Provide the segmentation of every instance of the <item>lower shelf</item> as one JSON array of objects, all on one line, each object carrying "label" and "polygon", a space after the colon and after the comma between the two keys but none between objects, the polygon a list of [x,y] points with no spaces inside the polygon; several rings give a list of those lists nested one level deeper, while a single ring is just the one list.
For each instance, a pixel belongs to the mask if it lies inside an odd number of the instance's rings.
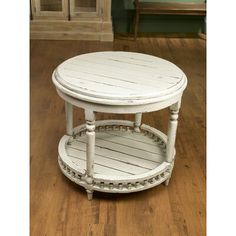
[{"label": "lower shelf", "polygon": [[[129,121],[96,121],[96,138],[94,164],[94,170],[93,183],[88,186],[93,190],[107,192],[116,192],[120,193],[140,191],[157,185],[169,178],[173,164],[165,162],[166,142],[166,135],[155,129],[146,125],[141,125],[141,132],[138,133],[133,130],[133,122]],[[84,124],[74,129],[74,138],[64,135],[59,144],[59,164],[63,173],[74,182],[86,188],[88,187],[86,180],[86,128]]]}]

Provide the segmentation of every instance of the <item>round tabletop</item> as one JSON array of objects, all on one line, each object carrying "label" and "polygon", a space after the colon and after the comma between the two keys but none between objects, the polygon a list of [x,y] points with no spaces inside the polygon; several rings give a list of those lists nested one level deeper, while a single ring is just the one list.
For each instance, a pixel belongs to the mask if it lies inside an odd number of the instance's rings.
[{"label": "round tabletop", "polygon": [[182,70],[172,63],[166,60],[153,56],[139,53],[114,51],[107,51],[105,52],[98,52],[85,54],[74,57],[67,60],[58,66],[53,73],[53,81],[57,88],[64,93],[77,99],[84,101],[95,103],[111,105],[138,105],[152,103],[164,100],[167,98],[181,94],[187,85],[187,79]]}]

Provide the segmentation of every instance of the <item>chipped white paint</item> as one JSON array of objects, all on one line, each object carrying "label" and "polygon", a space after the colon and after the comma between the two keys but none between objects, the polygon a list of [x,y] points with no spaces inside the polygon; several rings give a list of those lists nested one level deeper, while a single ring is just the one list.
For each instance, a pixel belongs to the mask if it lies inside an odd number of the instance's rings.
[{"label": "chipped white paint", "polygon": [[[87,139],[86,146],[86,177],[85,175],[87,185],[88,185],[86,189],[88,195],[88,199],[91,200],[93,192],[92,187],[94,171],[94,167],[95,147],[95,115],[93,111],[89,110],[85,110],[86,130],[86,135]],[[72,145],[72,143],[69,144]]]},{"label": "chipped white paint", "polygon": [[142,117],[142,113],[137,113],[136,115],[135,113],[135,118],[134,129],[136,132],[140,132],[140,128]]},{"label": "chipped white paint", "polygon": [[157,102],[162,100],[176,92],[181,93],[186,86],[187,80],[185,74],[176,66],[170,62],[160,58],[144,54],[127,52],[97,52],[80,55],[67,60],[55,69],[53,76],[53,80],[55,84],[63,93],[84,101],[102,104],[116,105],[145,104]]},{"label": "chipped white paint", "polygon": [[72,136],[73,134],[73,108],[72,104],[68,103],[70,102],[65,102],[65,106],[66,120],[66,131],[68,135]]},{"label": "chipped white paint", "polygon": [[93,190],[105,192],[113,192],[122,193],[140,191],[157,185],[168,179],[170,175],[170,170],[173,163],[169,163],[165,161],[166,146],[167,138],[164,134],[157,130],[146,125],[141,125],[139,134],[133,130],[133,122],[128,121],[116,122],[105,121],[99,122],[96,122],[96,142],[94,156],[94,170],[92,182],[88,184],[87,180],[88,176],[87,164],[88,160],[86,156],[86,129],[84,125],[74,128],[75,137],[73,141],[68,143],[70,136],[67,135],[63,136],[59,144],[59,163],[63,173],[73,181],[89,190],[90,198]]},{"label": "chipped white paint", "polygon": [[[163,59],[145,54],[126,52],[96,52],[82,55],[69,59],[57,67],[53,74],[53,81],[59,94],[66,102],[67,135],[63,136],[59,144],[59,163],[63,173],[69,178],[86,189],[89,201],[93,197],[93,191],[114,192],[120,193],[140,191],[157,185],[163,182],[167,185],[169,181],[174,164],[175,148],[175,141],[178,115],[182,94],[187,84],[187,79],[185,75],[177,66]],[[159,110],[170,106],[170,118],[167,137],[159,131],[142,123],[142,113]],[[118,120],[95,121],[95,112],[124,113],[131,113],[135,114],[134,122]],[[73,128],[73,105],[85,109],[85,116],[86,124]]]}]

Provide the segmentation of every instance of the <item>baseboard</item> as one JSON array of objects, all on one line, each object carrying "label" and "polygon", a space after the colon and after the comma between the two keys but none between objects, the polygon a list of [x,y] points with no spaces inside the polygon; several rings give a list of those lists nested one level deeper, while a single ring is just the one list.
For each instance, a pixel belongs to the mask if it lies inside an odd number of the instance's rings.
[{"label": "baseboard", "polygon": [[[147,37],[151,37],[168,38],[198,38],[200,37],[198,33],[166,33],[162,33],[152,32],[148,33],[144,32],[146,33],[138,33],[138,35],[137,40],[138,38]],[[117,39],[134,39],[134,37],[133,33],[115,33],[114,38]]]},{"label": "baseboard", "polygon": [[89,22],[83,21],[79,22],[73,21],[30,21],[30,39],[63,40],[88,40],[105,41],[112,42],[114,38],[112,26],[112,22],[103,22],[99,21]]}]

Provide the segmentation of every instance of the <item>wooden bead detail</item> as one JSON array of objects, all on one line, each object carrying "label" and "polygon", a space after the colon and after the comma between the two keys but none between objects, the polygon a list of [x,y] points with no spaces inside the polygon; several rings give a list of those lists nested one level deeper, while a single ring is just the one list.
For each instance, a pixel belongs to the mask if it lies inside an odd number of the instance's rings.
[{"label": "wooden bead detail", "polygon": [[67,166],[62,164],[59,165],[63,168],[61,169],[65,168],[67,175],[70,175],[71,178],[75,179],[76,182],[81,182],[90,186],[92,186],[89,188],[96,189],[96,188],[103,189],[114,190],[122,192],[127,190],[134,190],[139,189],[145,187],[153,185],[157,182],[163,182],[164,180],[168,180],[168,176],[170,176],[170,169],[167,169],[162,173],[151,178],[142,180],[142,183],[136,181],[132,183],[133,182],[123,183],[118,183],[116,186],[114,183],[108,182],[102,182],[94,181],[94,179],[90,177],[86,177],[82,180],[81,175],[73,171]]},{"label": "wooden bead detail", "polygon": [[87,122],[86,126],[87,132],[94,132],[95,130],[95,126],[92,122],[88,121]]},{"label": "wooden bead detail", "polygon": [[153,179],[149,179],[148,182],[152,184],[153,183]]},{"label": "wooden bead detail", "polygon": [[174,110],[170,110],[170,120],[173,121],[177,121],[178,117],[178,112],[180,111],[176,110],[178,111]]},{"label": "wooden bead detail", "polygon": [[87,184],[91,185],[93,182],[93,178],[91,177],[89,175],[86,179]]}]

